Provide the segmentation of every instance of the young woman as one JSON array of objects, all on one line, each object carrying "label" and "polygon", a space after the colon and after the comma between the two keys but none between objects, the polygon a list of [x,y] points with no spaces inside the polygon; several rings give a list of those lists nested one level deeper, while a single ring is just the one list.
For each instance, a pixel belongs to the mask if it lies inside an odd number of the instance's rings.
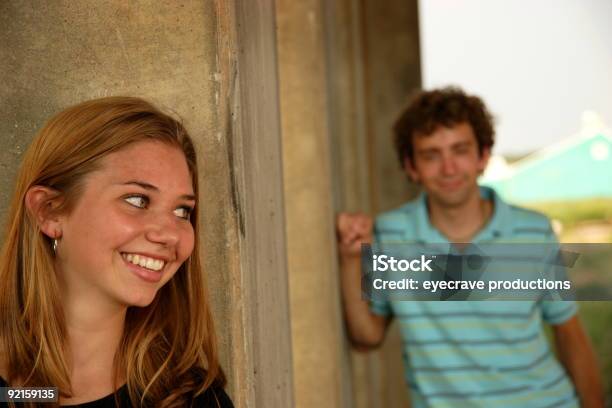
[{"label": "young woman", "polygon": [[87,406],[231,407],[232,403],[224,392],[225,379],[218,361],[215,336],[198,246],[198,176],[195,150],[185,129],[178,121],[139,98],[111,97],[86,102],[70,108],[53,117],[38,134],[26,153],[17,180],[15,194],[6,218],[7,228],[0,258],[0,386],[58,386],[60,405],[83,404]]}]

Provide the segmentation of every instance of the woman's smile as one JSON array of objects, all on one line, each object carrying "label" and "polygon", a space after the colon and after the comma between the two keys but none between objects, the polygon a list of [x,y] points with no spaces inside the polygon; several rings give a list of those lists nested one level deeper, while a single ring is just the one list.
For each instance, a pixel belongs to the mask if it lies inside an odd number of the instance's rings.
[{"label": "woman's smile", "polygon": [[129,253],[121,253],[122,257],[125,262],[128,269],[130,271],[143,280],[152,283],[157,283],[162,279],[163,269],[166,264],[166,261],[142,255]]}]

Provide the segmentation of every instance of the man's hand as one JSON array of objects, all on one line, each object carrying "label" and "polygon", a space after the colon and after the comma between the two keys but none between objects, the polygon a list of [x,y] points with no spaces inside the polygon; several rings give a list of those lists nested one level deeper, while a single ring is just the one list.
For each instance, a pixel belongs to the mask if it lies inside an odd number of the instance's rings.
[{"label": "man's hand", "polygon": [[359,213],[340,213],[337,218],[336,229],[337,227],[338,248],[341,257],[360,257],[361,243],[372,243],[372,237],[373,223],[371,217],[365,214]]}]

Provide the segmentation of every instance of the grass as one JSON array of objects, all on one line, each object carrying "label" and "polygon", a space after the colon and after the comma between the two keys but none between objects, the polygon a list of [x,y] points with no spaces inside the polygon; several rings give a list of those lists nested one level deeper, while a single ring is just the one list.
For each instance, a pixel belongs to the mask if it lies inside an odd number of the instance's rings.
[{"label": "grass", "polygon": [[578,224],[587,221],[612,221],[612,199],[608,198],[595,198],[582,200],[568,201],[542,202],[536,203],[523,204],[523,206],[542,212],[551,218],[559,220],[565,228],[570,228],[574,227]]},{"label": "grass", "polygon": [[583,301],[579,303],[579,315],[586,329],[589,334],[599,360],[601,370],[608,399],[612,399],[612,302],[608,301]]}]

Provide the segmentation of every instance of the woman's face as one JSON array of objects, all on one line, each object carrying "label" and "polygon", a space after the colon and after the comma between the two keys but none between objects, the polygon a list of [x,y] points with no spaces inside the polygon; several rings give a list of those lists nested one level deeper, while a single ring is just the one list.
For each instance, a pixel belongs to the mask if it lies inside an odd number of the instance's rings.
[{"label": "woman's face", "polygon": [[68,296],[85,295],[92,301],[110,301],[129,306],[146,306],[153,300],[157,291],[173,277],[179,267],[188,259],[194,248],[194,230],[189,220],[195,201],[192,181],[184,155],[178,148],[156,141],[143,141],[132,144],[104,158],[101,163],[101,168],[85,177],[83,190],[75,206],[68,215],[61,217],[61,238],[58,243],[56,262],[61,274],[60,278]]}]

